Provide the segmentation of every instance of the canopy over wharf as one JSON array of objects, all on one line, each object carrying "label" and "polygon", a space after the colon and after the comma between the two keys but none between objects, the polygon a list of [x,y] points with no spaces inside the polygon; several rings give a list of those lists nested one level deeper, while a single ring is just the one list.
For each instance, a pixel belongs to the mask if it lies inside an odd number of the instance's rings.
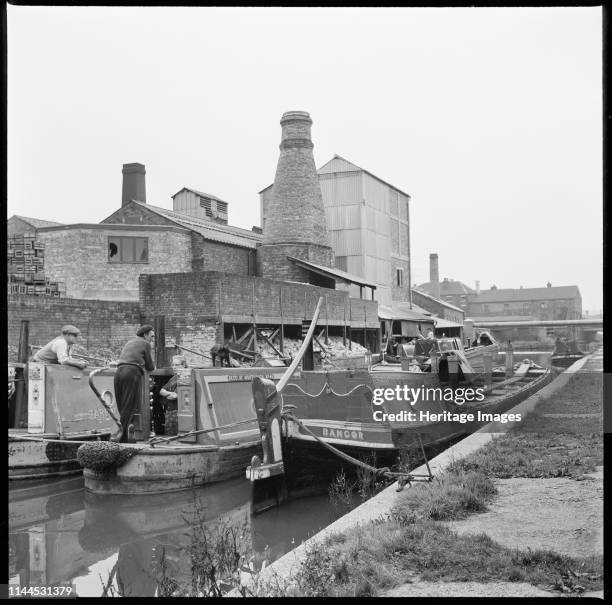
[{"label": "canopy over wharf", "polygon": [[434,326],[435,320],[431,313],[416,305],[405,302],[394,302],[391,306],[380,305],[378,313],[381,324],[383,335],[410,337],[416,337],[420,334],[425,335],[429,329],[433,330]]}]

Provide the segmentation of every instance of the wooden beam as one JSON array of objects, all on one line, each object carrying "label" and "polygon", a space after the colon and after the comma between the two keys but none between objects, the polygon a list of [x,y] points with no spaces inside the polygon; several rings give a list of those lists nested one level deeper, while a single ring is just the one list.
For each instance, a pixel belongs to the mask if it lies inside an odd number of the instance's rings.
[{"label": "wooden beam", "polygon": [[273,349],[280,357],[283,357],[283,355],[274,345],[268,337],[264,335],[260,329],[258,329],[259,334]]}]

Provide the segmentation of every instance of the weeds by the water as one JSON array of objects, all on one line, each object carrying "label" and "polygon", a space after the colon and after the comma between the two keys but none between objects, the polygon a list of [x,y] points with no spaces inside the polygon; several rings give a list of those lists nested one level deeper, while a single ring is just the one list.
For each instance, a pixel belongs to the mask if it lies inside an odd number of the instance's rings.
[{"label": "weeds by the water", "polygon": [[600,556],[577,559],[542,550],[522,551],[506,548],[494,542],[486,535],[458,535],[443,525],[433,521],[407,522],[395,517],[383,523],[373,523],[358,527],[340,537],[334,536],[309,548],[300,569],[290,584],[276,584],[271,594],[269,585],[262,594],[281,596],[374,596],[408,581],[420,579],[425,581],[526,582],[548,589],[577,593],[601,589],[603,562]]},{"label": "weeds by the water", "polygon": [[[350,481],[342,469],[337,473],[328,488],[329,499],[332,505],[339,514],[345,514],[360,504],[374,496],[391,483],[380,475],[367,468],[356,466],[356,480]],[[376,469],[376,455],[365,457],[362,460],[371,467]]]},{"label": "weeds by the water", "polygon": [[[253,559],[248,523],[246,517],[241,523],[224,516],[210,521],[205,516],[205,509],[199,498],[194,497],[193,508],[183,516],[189,527],[185,535],[186,543],[179,551],[181,558],[188,564],[179,567],[176,571],[169,565],[165,547],[161,549],[161,554],[158,561],[151,569],[142,571],[149,574],[156,586],[156,596],[169,597],[220,597],[237,587],[244,595],[247,591],[241,587],[241,568]],[[103,596],[125,596],[126,592],[121,582],[117,581],[117,588],[114,583],[117,565],[109,573],[107,581],[103,583]]]}]

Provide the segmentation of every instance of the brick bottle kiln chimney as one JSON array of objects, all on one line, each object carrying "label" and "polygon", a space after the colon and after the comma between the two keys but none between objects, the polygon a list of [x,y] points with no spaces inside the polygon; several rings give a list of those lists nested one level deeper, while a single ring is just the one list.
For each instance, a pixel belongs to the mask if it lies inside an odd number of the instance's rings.
[{"label": "brick bottle kiln chimney", "polygon": [[430,274],[431,294],[436,298],[440,299],[439,265],[438,267],[438,253],[430,253]]},{"label": "brick bottle kiln chimney", "polygon": [[122,206],[134,200],[146,203],[145,174],[145,166],[139,163],[131,163],[127,164],[123,164],[123,168],[122,172],[123,176],[122,193]]},{"label": "brick bottle kiln chimney", "polygon": [[313,154],[313,145],[310,132],[312,121],[308,113],[301,111],[291,111],[283,114],[280,122],[282,129],[279,158],[263,235],[263,243],[258,249],[258,267],[260,276],[277,279],[310,282],[309,272],[286,259],[290,256],[333,268],[334,257],[327,231],[324,206]]}]

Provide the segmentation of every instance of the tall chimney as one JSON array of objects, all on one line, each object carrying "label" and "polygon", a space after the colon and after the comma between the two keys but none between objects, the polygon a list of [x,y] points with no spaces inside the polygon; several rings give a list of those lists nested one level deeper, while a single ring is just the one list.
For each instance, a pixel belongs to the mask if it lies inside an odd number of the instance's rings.
[{"label": "tall chimney", "polygon": [[478,280],[475,281],[475,286],[476,294],[479,295],[480,293],[480,281]]},{"label": "tall chimney", "polygon": [[438,267],[438,253],[430,253],[430,274],[431,294],[436,298],[440,299],[439,265]]},{"label": "tall chimney", "polygon": [[123,168],[122,172],[123,176],[122,193],[122,206],[134,200],[146,203],[145,176],[146,173],[144,165],[139,163],[131,163],[129,164],[123,164]]},{"label": "tall chimney", "polygon": [[259,274],[269,278],[310,282],[312,277],[307,271],[288,260],[287,255],[330,267],[334,267],[334,258],[326,225],[325,211],[318,177],[313,156],[313,145],[310,132],[312,121],[308,113],[303,111],[291,111],[283,114],[280,123],[282,128],[279,159],[263,232],[263,243],[258,249]]}]

